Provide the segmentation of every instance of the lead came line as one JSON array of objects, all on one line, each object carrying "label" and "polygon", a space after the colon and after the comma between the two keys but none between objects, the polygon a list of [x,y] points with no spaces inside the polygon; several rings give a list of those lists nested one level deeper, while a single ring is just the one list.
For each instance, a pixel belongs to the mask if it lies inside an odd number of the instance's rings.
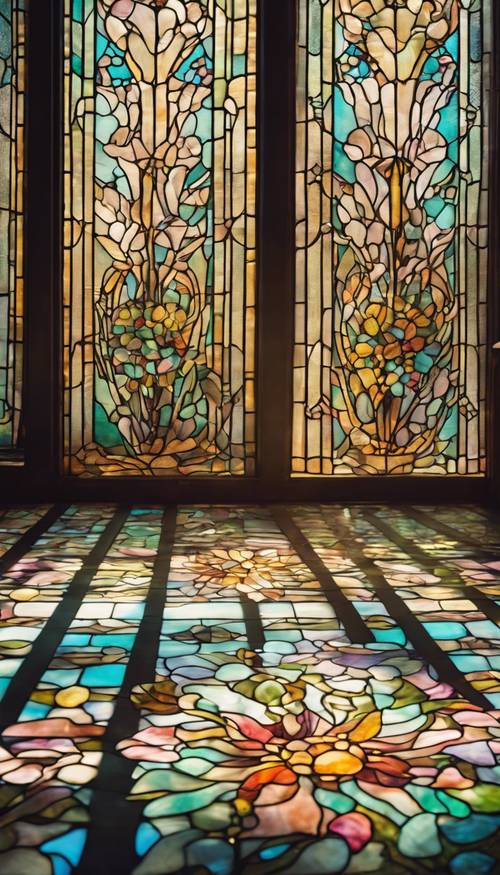
[{"label": "lead came line", "polygon": [[[485,710],[490,710],[491,706],[486,697],[472,686],[427,631],[401,598],[389,584],[384,575],[374,560],[366,556],[356,543],[353,532],[348,529],[340,519],[336,519],[336,525],[344,533],[340,536],[336,535],[336,541],[364,575],[380,601],[386,608],[390,617],[399,624],[418,655],[432,665],[436,671],[441,682],[449,684],[469,702]],[[331,523],[323,514],[326,523],[332,531]]]},{"label": "lead came line", "polygon": [[277,524],[288,539],[296,553],[307,566],[320,584],[327,600],[333,608],[337,618],[344,628],[347,636],[354,643],[368,643],[374,641],[374,636],[346,596],[336,583],[327,567],[314,550],[309,541],[294,521],[289,511],[280,506],[273,506],[271,510]]},{"label": "lead came line", "polygon": [[82,600],[99,566],[104,559],[125,522],[129,513],[129,508],[118,508],[99,539],[74,576],[65,593],[47,622],[43,630],[35,641],[29,654],[24,660],[8,688],[3,699],[1,711],[2,718],[1,731],[17,722],[27,699],[47,669],[69,626],[73,620],[80,606]]},{"label": "lead came line", "polygon": [[[119,698],[102,740],[104,751],[98,774],[89,786],[93,792],[89,815],[91,825],[83,855],[74,875],[109,875],[109,859],[102,849],[113,847],[113,870],[123,875],[132,870],[138,862],[135,846],[135,838],[142,812],[141,806],[136,802],[126,801],[132,785],[132,773],[136,766],[135,762],[116,752],[116,745],[120,740],[134,736],[138,729],[140,721],[140,712],[132,703],[130,693],[134,686],[155,677],[158,646],[160,639],[169,573],[176,528],[176,508],[172,506],[164,511],[158,550],[154,563],[150,586],[146,597],[144,614],[138,630],[122,684],[122,694]],[[110,792],[114,792],[111,805]]]}]

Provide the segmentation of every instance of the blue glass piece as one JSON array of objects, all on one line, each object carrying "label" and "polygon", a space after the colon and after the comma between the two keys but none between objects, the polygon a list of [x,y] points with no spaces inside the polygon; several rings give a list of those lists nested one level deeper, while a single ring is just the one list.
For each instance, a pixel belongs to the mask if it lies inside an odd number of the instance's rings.
[{"label": "blue glass piece", "polygon": [[72,867],[68,861],[62,857],[56,854],[52,854],[48,856],[52,862],[53,870],[53,875],[71,875]]},{"label": "blue glass piece", "polygon": [[492,872],[495,865],[495,861],[491,856],[480,851],[467,851],[459,854],[450,861],[451,872],[455,875],[487,875]]},{"label": "blue glass piece", "polygon": [[461,820],[457,820],[453,819],[445,822],[440,826],[448,841],[460,844],[467,844],[482,841],[495,833],[498,829],[500,825],[500,816],[474,813],[465,819]]},{"label": "blue glass piece", "polygon": [[119,647],[130,651],[135,641],[135,635],[123,634],[104,634],[92,636],[91,642],[92,646],[99,647]]},{"label": "blue glass piece", "polygon": [[87,833],[87,829],[79,828],[65,833],[62,835],[48,841],[41,846],[41,852],[49,854],[54,853],[60,855],[68,860],[72,866],[76,866],[80,859],[85,844]]},{"label": "blue glass piece", "polygon": [[20,716],[20,721],[24,722],[25,721],[44,719],[51,710],[51,706],[45,704],[29,701],[28,701],[24,707]]},{"label": "blue glass piece", "polygon": [[260,851],[259,856],[264,860],[270,860],[275,859],[280,856],[284,853],[290,848],[290,844],[278,844],[271,847],[265,848]]},{"label": "blue glass piece", "polygon": [[148,822],[144,822],[139,825],[136,835],[135,842],[136,853],[141,857],[147,853],[150,849],[161,837],[157,829]]},{"label": "blue glass piece", "polygon": [[436,640],[450,640],[459,639],[467,636],[467,631],[465,626],[461,623],[449,622],[433,622],[422,624],[428,633]]},{"label": "blue glass piece", "polygon": [[402,645],[406,644],[406,637],[404,631],[398,627],[394,627],[389,629],[372,629],[373,634],[376,642],[393,642]]},{"label": "blue glass piece", "polygon": [[188,846],[188,851],[187,856],[189,864],[198,866],[201,864],[206,868],[211,875],[231,875],[234,871],[233,867],[234,859],[234,848],[225,841],[220,839],[205,838],[195,842]]},{"label": "blue glass piece", "polygon": [[120,687],[126,670],[126,666],[119,664],[104,664],[106,665],[90,666],[84,669],[81,679],[81,684],[90,687]]},{"label": "blue glass piece", "polygon": [[71,633],[64,636],[62,641],[61,646],[68,647],[79,647],[83,648],[89,645],[90,640],[91,636],[82,634],[75,634]]},{"label": "blue glass piece", "polygon": [[5,693],[10,683],[11,679],[12,678],[0,678],[0,700],[1,700]]},{"label": "blue glass piece", "polygon": [[450,655],[457,668],[464,673],[488,671],[489,667],[487,660],[483,657],[479,655],[473,654],[470,655],[461,653],[453,652]]}]

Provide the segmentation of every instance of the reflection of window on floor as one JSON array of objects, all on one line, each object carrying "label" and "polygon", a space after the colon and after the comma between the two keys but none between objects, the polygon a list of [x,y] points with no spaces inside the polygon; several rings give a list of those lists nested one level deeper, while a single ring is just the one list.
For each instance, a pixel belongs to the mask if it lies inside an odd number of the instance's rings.
[{"label": "reflection of window on floor", "polygon": [[121,872],[237,872],[258,875],[280,870],[300,873],[387,872],[389,867],[419,869],[431,859],[437,871],[494,871],[499,858],[497,772],[500,693],[498,654],[499,537],[497,521],[472,506],[449,510],[441,507],[398,510],[384,506],[195,506],[169,509],[88,505],[67,507],[6,510],[0,518],[3,629],[0,634],[2,715],[1,794],[10,832],[8,845],[0,850],[0,871],[26,871],[92,872],[105,865]]}]

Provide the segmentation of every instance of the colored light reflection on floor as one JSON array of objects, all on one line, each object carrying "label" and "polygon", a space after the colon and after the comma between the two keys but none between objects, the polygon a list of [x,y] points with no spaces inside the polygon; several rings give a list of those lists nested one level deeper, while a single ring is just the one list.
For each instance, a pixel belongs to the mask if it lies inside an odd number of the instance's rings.
[{"label": "colored light reflection on floor", "polygon": [[[0,753],[0,873],[54,875],[109,873],[220,875],[321,875],[325,873],[494,873],[500,865],[500,523],[474,507],[393,509],[381,506],[179,507],[170,541],[165,535],[168,510],[87,505],[68,508],[0,578],[0,654],[2,747]],[[31,525],[38,524],[47,508],[6,513],[16,523],[5,549],[20,549]]]}]

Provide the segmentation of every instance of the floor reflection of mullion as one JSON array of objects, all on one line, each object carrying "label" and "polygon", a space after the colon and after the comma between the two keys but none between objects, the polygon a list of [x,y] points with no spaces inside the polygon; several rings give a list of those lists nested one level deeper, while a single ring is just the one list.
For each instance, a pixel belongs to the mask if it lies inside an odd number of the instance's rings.
[{"label": "floor reflection of mullion", "polygon": [[366,643],[374,641],[374,636],[359,614],[345,595],[341,588],[337,586],[331,574],[319,555],[314,550],[304,533],[296,524],[290,512],[282,507],[274,507],[273,512],[274,518],[295,551],[315,576],[320,584],[327,599],[333,608],[339,621],[343,626],[348,637],[352,642],[361,643]]},{"label": "floor reflection of mullion", "polygon": [[[425,569],[438,569],[448,572],[443,559],[433,558],[415,543],[402,535],[394,528],[379,518],[376,514],[364,510],[360,513],[366,521],[376,528],[387,538],[395,543],[413,560]],[[472,584],[468,585],[464,583],[456,588],[466,595],[476,608],[494,623],[500,623],[500,606]],[[446,582],[446,573],[443,578],[443,582]],[[419,517],[415,516],[417,522]]]},{"label": "floor reflection of mullion", "polygon": [[248,645],[251,650],[258,651],[264,647],[265,642],[264,633],[258,605],[255,601],[251,599],[245,594],[240,594],[240,601],[246,628]]},{"label": "floor reflection of mullion", "polygon": [[[103,849],[113,848],[113,865],[121,875],[131,871],[138,861],[135,845],[136,833],[141,819],[143,806],[126,800],[132,788],[132,774],[137,764],[115,750],[116,744],[121,740],[132,737],[139,731],[142,715],[129,696],[121,698],[109,723],[102,741],[104,751],[98,774],[89,787],[93,792],[90,810],[90,821],[92,825],[76,875],[94,875],[101,871],[98,866],[103,865],[106,873],[107,857],[103,855]],[[228,616],[224,616],[225,599],[221,598],[213,599],[207,604],[193,605],[191,599],[176,601],[169,597],[168,581],[175,536],[175,509],[169,509],[164,517],[158,555],[154,567],[152,580],[146,600],[145,614],[138,633],[122,688],[130,694],[131,689],[156,676],[156,664],[160,655],[164,629],[169,630],[176,622],[171,615],[178,613],[179,619],[192,618],[193,611],[206,620],[209,614],[220,614],[219,624],[230,626],[236,618],[246,630],[247,640],[234,643],[235,649],[244,645],[251,649],[261,649],[264,643],[262,624],[257,604],[244,594],[240,594],[239,604],[231,600]],[[110,789],[113,793],[113,806],[110,811]],[[175,549],[182,549],[179,538]],[[186,662],[190,662],[190,654],[186,654]],[[237,604],[240,609],[234,617]]]},{"label": "floor reflection of mullion", "polygon": [[[210,662],[212,654],[216,661],[219,655],[263,649],[265,643],[264,630],[278,617],[288,616],[292,626],[300,625],[296,611],[307,616],[330,614],[329,624],[338,627],[338,622],[319,588],[318,593],[322,598],[321,604],[304,602],[299,604],[270,600],[257,601],[245,592],[233,592],[229,598],[224,596],[224,590],[207,598],[198,600],[191,595],[189,581],[183,596],[183,582],[176,580],[176,570],[172,567],[166,593],[166,605],[160,637],[159,656],[160,662],[158,670],[143,674],[142,680],[161,679],[162,675],[171,678],[177,683],[192,663],[198,660]],[[99,843],[96,830],[89,841],[77,875],[97,872]],[[119,845],[123,846],[122,835],[125,823],[134,839],[134,831],[130,826],[135,817],[141,817],[143,806],[135,802],[137,815],[129,814],[118,798],[120,829]],[[105,823],[107,801],[104,781],[100,789],[101,799],[94,802],[101,813],[91,815],[93,823],[99,818]],[[136,728],[128,733],[131,738],[142,727],[155,723],[154,715],[149,715],[146,707],[136,718]],[[182,533],[179,527],[174,553],[183,555],[186,545],[182,543]],[[228,547],[223,535],[215,539],[206,550]],[[183,641],[189,644],[190,633],[194,650],[186,650]],[[119,871],[128,872],[131,864],[124,862]],[[221,646],[223,635],[219,637],[224,631],[230,638]],[[134,844],[129,851],[132,860],[136,850]],[[243,529],[238,537],[241,546],[244,540]],[[188,560],[180,566],[184,570],[190,564]],[[123,730],[122,737],[127,742],[127,733]],[[101,852],[106,843],[104,839],[100,844]],[[284,600],[289,587],[285,587],[283,594]],[[124,793],[128,791],[122,783]],[[132,766],[139,765],[133,761]]]},{"label": "floor reflection of mullion", "polygon": [[[500,608],[490,594],[460,578],[461,573],[446,560],[429,557],[427,553],[409,537],[396,533],[398,542],[411,561],[410,579],[391,561],[379,561],[386,578],[410,607],[420,622],[471,684],[486,696],[490,707],[497,707],[500,700],[500,685],[497,678],[500,665],[500,652],[498,647],[500,636]],[[381,521],[364,511],[357,511],[358,516],[376,525]],[[382,522],[379,527],[384,536],[391,537],[392,525]],[[420,517],[409,515],[403,519],[421,526]],[[419,583],[419,574],[425,581]]]},{"label": "floor reflection of mullion", "polygon": [[17,722],[28,697],[48,668],[53,655],[61,643],[67,629],[75,615],[99,565],[106,555],[126,520],[129,511],[125,508],[118,508],[93,548],[72,580],[41,633],[35,641],[30,652],[23,662],[7,690],[2,703],[2,727],[5,728]]},{"label": "floor reflection of mullion", "polygon": [[[500,527],[500,511],[499,511],[490,505],[455,505],[453,509],[458,511],[462,510],[470,516],[476,517],[478,522],[480,522],[485,526],[490,526],[494,524]],[[437,508],[438,512],[446,511],[448,509],[446,505],[438,505]],[[427,511],[432,510],[434,513],[434,507],[426,505]]]},{"label": "floor reflection of mullion", "polygon": [[[417,653],[433,666],[441,681],[450,685],[467,700],[481,708],[488,710],[491,706],[486,697],[475,689],[457,668],[453,662],[427,632],[413,612],[389,585],[383,573],[374,560],[366,556],[356,540],[356,533],[348,527],[344,519],[335,515],[335,541],[363,574],[380,601],[386,608],[390,616],[398,622]],[[329,517],[325,513],[323,517],[333,532],[333,527]]]},{"label": "floor reflection of mullion", "polygon": [[81,567],[85,555],[90,554],[102,531],[112,515],[112,507],[102,505],[86,507],[84,511],[73,505],[39,538],[28,552],[0,578],[0,700],[33,647],[33,643],[43,631],[49,619],[66,592],[72,579]]},{"label": "floor reflection of mullion", "polygon": [[[454,540],[461,544],[471,547],[484,553],[485,549],[484,542],[462,531],[457,531],[451,526],[429,513],[420,508],[409,506],[404,506],[404,512],[408,517],[417,521],[421,524],[451,540]],[[491,548],[491,554],[496,557],[500,557],[500,551]]]},{"label": "floor reflection of mullion", "polygon": [[67,509],[69,505],[63,504],[57,504],[50,507],[48,511],[11,546],[0,558],[0,577],[23,557],[43,534],[52,526]]},{"label": "floor reflection of mullion", "polygon": [[26,506],[20,506],[16,508],[3,508],[0,512],[0,558],[26,533],[47,513],[51,506],[50,504],[42,504],[44,505]]},{"label": "floor reflection of mullion", "polygon": [[[89,814],[91,827],[80,863],[76,871],[77,875],[95,875],[100,871],[99,866],[108,864],[107,850],[103,856],[103,849],[112,849],[114,871],[124,875],[138,863],[135,851],[135,837],[141,814],[140,806],[126,801],[132,787],[132,774],[136,763],[117,753],[116,747],[117,742],[138,732],[141,714],[130,698],[130,691],[147,678],[154,677],[158,655],[158,643],[160,639],[172,550],[175,536],[176,510],[172,505],[164,511],[158,551],[154,563],[152,576],[145,602],[145,610],[130,655],[122,686],[126,694],[121,697],[108,724],[102,740],[103,754],[97,775],[89,786],[92,796]],[[114,804],[110,805],[109,790],[116,794]]]},{"label": "floor reflection of mullion", "polygon": [[[470,552],[466,544],[463,549],[459,547],[451,549],[448,543],[435,543],[429,540],[438,534],[436,530],[432,531],[419,520],[411,518],[409,514],[403,514],[399,511],[389,514],[390,522],[383,518],[377,510],[371,510],[357,506],[349,509],[353,521],[362,523],[366,527],[371,528],[377,535],[381,534],[386,542],[395,545],[403,555],[410,556],[426,567],[433,567],[439,562],[455,560]],[[412,526],[411,533],[405,534],[404,529],[410,522]],[[426,536],[430,543],[426,546]],[[473,556],[477,556],[476,549]],[[402,526],[403,532],[399,531]]]}]

